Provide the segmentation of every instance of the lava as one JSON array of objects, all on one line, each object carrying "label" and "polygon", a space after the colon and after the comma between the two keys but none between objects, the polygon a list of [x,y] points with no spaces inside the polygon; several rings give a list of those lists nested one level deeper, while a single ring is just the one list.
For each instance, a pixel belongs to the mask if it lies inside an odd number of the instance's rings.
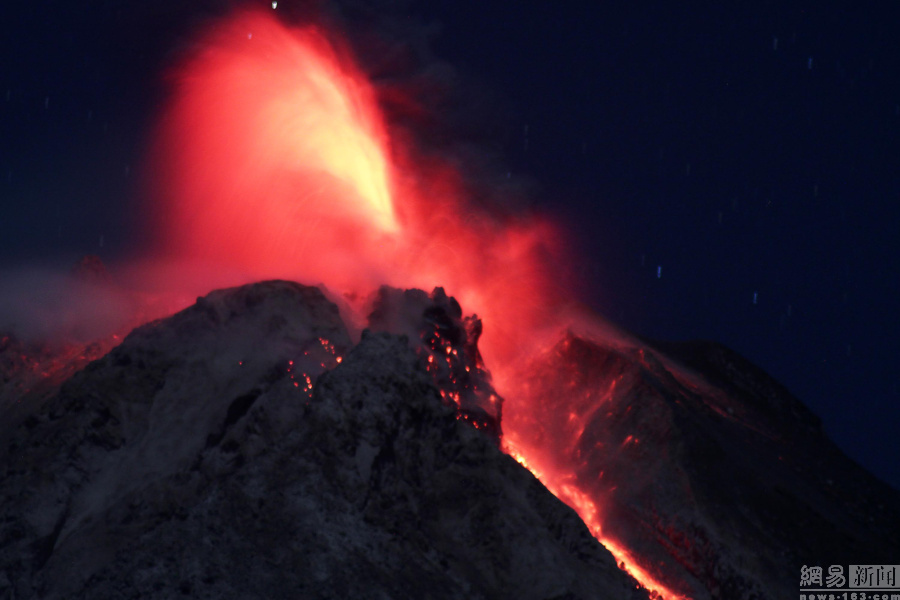
[{"label": "lava", "polygon": [[[287,27],[270,13],[245,9],[206,29],[169,77],[170,94],[150,156],[152,179],[148,214],[160,259],[203,265],[207,271],[228,273],[244,281],[222,282],[231,284],[276,277],[319,283],[344,294],[349,302],[369,296],[379,285],[425,289],[443,286],[486,323],[479,347],[501,396],[511,389],[521,362],[542,349],[565,325],[560,316],[572,298],[566,291],[566,259],[559,230],[547,220],[527,211],[516,212],[474,204],[465,177],[449,162],[419,148],[394,125],[387,124],[379,106],[379,92],[353,60],[349,46],[322,24]],[[513,448],[507,439],[507,450],[580,514],[592,532],[642,585],[668,598],[676,596],[633,561],[628,551],[602,535],[602,505],[566,480],[565,465],[542,464],[525,443]],[[428,371],[446,370],[455,382],[468,382],[468,372],[458,372],[455,350],[438,338],[429,339]],[[519,389],[511,403],[519,413],[527,412],[544,400]],[[299,376],[294,385],[309,394],[314,384],[305,371],[289,366]],[[521,439],[525,433],[512,431],[509,440]]]},{"label": "lava", "polygon": [[535,475],[554,495],[576,511],[594,536],[614,557],[618,565],[629,574],[651,593],[651,597],[672,600],[685,600],[685,596],[672,590],[647,569],[642,567],[639,560],[635,558],[629,550],[616,540],[604,534],[600,509],[591,497],[574,484],[566,481],[566,474],[561,468],[552,468],[546,469],[535,464],[534,457],[529,458],[533,453],[519,447],[508,437],[504,439],[504,450]]}]

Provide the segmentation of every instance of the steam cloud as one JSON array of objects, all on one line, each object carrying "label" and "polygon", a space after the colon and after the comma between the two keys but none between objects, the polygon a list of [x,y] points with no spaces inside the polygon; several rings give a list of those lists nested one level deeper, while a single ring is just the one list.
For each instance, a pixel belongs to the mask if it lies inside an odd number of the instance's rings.
[{"label": "steam cloud", "polygon": [[119,289],[101,282],[83,280],[66,271],[53,269],[49,267],[23,268],[0,271],[0,280],[3,284],[0,294],[0,331],[12,333],[25,340],[48,340],[84,343],[119,332],[130,323],[134,315],[135,307],[128,297]]}]

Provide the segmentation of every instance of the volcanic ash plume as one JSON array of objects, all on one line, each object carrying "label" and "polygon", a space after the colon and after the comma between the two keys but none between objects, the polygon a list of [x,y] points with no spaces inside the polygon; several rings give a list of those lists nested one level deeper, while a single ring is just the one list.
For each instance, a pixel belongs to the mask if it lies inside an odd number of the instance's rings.
[{"label": "volcanic ash plume", "polygon": [[390,136],[378,107],[377,93],[336,36],[318,24],[288,29],[268,13],[242,12],[208,30],[170,76],[171,100],[162,118],[153,154],[153,204],[150,208],[162,259],[203,262],[213,269],[237,270],[246,281],[275,277],[325,284],[329,289],[364,298],[380,286],[427,289],[443,287],[488,323],[482,344],[488,362],[520,348],[516,336],[547,320],[542,316],[555,307],[558,285],[546,275],[555,270],[549,258],[556,252],[556,230],[533,215],[497,214],[466,201],[462,175],[433,156],[423,158],[403,141],[413,136]]}]

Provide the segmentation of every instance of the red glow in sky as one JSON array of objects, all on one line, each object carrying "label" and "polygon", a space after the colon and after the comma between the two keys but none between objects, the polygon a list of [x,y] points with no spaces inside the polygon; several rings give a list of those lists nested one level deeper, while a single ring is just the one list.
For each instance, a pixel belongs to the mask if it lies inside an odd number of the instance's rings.
[{"label": "red glow in sky", "polygon": [[[483,318],[482,352],[501,395],[519,360],[538,350],[544,336],[560,332],[559,313],[568,295],[562,292],[559,233],[549,223],[530,214],[499,214],[469,202],[464,179],[454,167],[433,156],[427,158],[407,141],[413,136],[391,136],[379,108],[376,91],[332,33],[318,26],[286,28],[270,12],[240,12],[202,33],[194,49],[171,75],[171,95],[152,154],[154,181],[152,219],[161,256],[207,265],[208,269],[240,273],[247,281],[278,277],[314,284],[322,282],[331,291],[365,297],[382,284],[429,290],[442,285],[467,311]],[[557,490],[583,517],[600,536],[597,510],[592,501],[574,491]],[[539,399],[515,398],[518,411]],[[628,560],[618,548],[617,560]]]},{"label": "red glow in sky", "polygon": [[172,98],[163,118],[154,152],[154,224],[163,255],[184,260],[198,260],[241,272],[251,279],[286,277],[364,296],[381,284],[427,289],[441,285],[489,324],[483,339],[486,354],[514,350],[517,324],[530,323],[556,301],[547,259],[558,237],[552,227],[534,217],[491,214],[465,202],[462,179],[454,169],[438,160],[417,158],[415,149],[388,138],[375,91],[341,46],[336,46],[318,25],[289,29],[267,12],[242,12],[208,30],[180,67],[171,76]]}]

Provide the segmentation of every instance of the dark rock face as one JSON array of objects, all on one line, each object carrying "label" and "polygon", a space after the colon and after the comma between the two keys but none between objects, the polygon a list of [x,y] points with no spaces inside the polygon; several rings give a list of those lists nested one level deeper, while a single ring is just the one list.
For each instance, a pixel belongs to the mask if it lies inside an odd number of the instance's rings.
[{"label": "dark rock face", "polygon": [[430,295],[419,289],[402,290],[382,285],[379,291],[368,324],[372,330],[398,333],[407,336],[421,363],[438,388],[445,403],[455,407],[460,417],[491,436],[499,443],[501,435],[502,405],[503,400],[495,391],[478,349],[478,341],[482,332],[482,321],[475,316],[463,317],[462,309],[455,299],[447,296],[442,287],[435,288]]},{"label": "dark rock face", "polygon": [[[375,329],[354,346],[336,307],[316,288],[276,280],[212,293],[168,319],[141,326],[98,361],[81,347],[70,351],[0,335],[0,600],[151,598],[647,598],[576,516],[526,470],[498,449],[500,406],[476,349],[480,324],[442,291],[382,289],[369,323]],[[604,536],[629,550],[642,567],[675,592],[692,598],[757,599],[794,596],[803,564],[891,564],[900,553],[900,498],[847,458],[827,439],[817,418],[764,372],[718,344],[643,342],[636,347],[569,336],[522,368],[522,397],[511,396],[505,429],[531,441],[542,461],[598,507]],[[515,403],[538,400],[524,411]]]},{"label": "dark rock face", "polygon": [[891,564],[900,553],[900,495],[851,461],[826,437],[817,418],[777,382],[749,362],[721,345],[703,342],[662,344],[635,349],[619,348],[570,335],[528,367],[522,383],[543,403],[525,416],[510,413],[505,427],[546,442],[548,464],[565,465],[572,471],[573,484],[602,506],[603,533],[635,552],[645,568],[659,576],[664,584],[692,598],[752,599],[793,597],[798,589],[803,564]]},{"label": "dark rock face", "polygon": [[35,402],[20,424],[0,438],[0,598],[435,598],[646,598],[576,517],[523,468],[498,450],[491,438],[459,420],[405,339],[385,333],[368,334],[353,348],[337,310],[318,289],[285,282],[268,282],[212,293],[173,317],[136,329],[120,346],[74,375],[51,398]]}]

